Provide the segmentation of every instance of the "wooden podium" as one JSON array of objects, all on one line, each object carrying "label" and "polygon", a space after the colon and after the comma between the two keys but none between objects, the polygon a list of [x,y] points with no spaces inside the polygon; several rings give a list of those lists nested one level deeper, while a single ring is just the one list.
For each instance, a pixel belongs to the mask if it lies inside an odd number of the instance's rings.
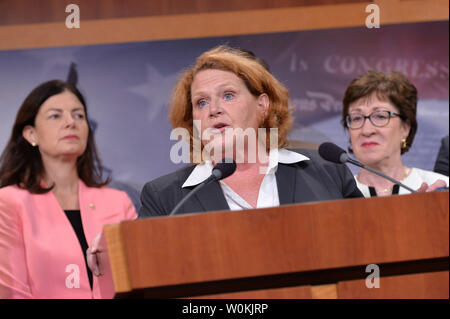
[{"label": "wooden podium", "polygon": [[[106,298],[358,298],[449,298],[449,192],[428,193],[365,199],[357,199],[299,204],[272,208],[230,212],[220,212],[159,217],[123,222],[117,225],[105,226],[101,241],[104,251],[99,258],[105,273],[99,280],[102,296]],[[368,264],[375,264],[379,271],[379,288],[368,288],[365,284],[376,283],[365,278],[376,275],[374,271],[365,272]]]}]

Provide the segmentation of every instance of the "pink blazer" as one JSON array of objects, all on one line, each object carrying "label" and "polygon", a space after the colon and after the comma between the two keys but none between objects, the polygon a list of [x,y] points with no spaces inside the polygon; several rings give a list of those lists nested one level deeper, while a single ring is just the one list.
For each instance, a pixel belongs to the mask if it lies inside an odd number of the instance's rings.
[{"label": "pink blazer", "polygon": [[[49,192],[45,194],[32,194],[15,186],[9,186],[0,189],[0,298],[102,298],[97,279],[94,275],[93,291],[91,291],[83,253],[82,249],[75,232],[53,193]],[[96,235],[102,231],[104,225],[118,223],[123,220],[137,219],[137,215],[133,204],[124,192],[107,188],[93,188],[85,186],[80,180],[79,185],[79,199],[82,222],[88,246]]]}]

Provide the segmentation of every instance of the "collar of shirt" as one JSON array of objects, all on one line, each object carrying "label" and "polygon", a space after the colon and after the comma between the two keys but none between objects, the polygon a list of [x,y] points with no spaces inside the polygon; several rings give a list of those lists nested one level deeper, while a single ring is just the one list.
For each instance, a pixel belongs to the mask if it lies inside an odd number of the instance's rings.
[{"label": "collar of shirt", "polygon": [[[301,154],[285,149],[271,149],[269,155],[269,163],[266,174],[270,174],[275,172],[278,165],[278,163],[287,164],[291,164],[306,160],[309,160],[309,158]],[[212,172],[213,166],[211,161],[207,161],[197,165],[186,180],[182,186],[182,188],[188,187],[195,186],[203,182],[210,176]]]}]

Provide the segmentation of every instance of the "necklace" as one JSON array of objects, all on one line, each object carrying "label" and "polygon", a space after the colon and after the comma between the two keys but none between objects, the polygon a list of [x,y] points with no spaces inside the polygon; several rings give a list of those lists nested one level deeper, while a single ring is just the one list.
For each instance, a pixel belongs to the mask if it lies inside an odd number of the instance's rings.
[{"label": "necklace", "polygon": [[379,193],[385,193],[392,192],[393,187],[389,187],[387,188],[386,188],[382,190],[376,190],[378,194]]},{"label": "necklace", "polygon": [[[387,188],[381,190],[374,187],[377,193],[381,193],[383,194],[387,193],[392,192],[393,188],[393,185]],[[408,177],[411,172],[411,168],[406,167],[404,173],[403,177],[398,181],[402,182]],[[357,176],[357,180],[361,183],[359,176],[359,173]]]}]

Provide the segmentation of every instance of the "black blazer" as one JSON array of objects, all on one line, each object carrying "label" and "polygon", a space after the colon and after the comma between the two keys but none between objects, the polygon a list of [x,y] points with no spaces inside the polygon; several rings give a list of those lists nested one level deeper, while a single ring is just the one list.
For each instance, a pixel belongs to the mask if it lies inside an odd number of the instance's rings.
[{"label": "black blazer", "polygon": [[[344,164],[336,164],[323,160],[315,150],[293,150],[306,156],[311,159],[292,164],[286,164],[278,163],[276,175],[280,205],[317,201],[332,200],[347,198],[363,197],[357,186],[350,170]],[[168,215],[171,211],[194,187],[180,188],[196,166],[190,166],[148,182],[143,188],[141,195],[142,206],[139,212],[139,218],[154,216]],[[218,182],[213,182],[198,192],[181,207],[177,214],[229,210],[225,197]]]},{"label": "black blazer", "polygon": [[449,135],[445,136],[447,137],[442,138],[441,143],[440,149],[435,163],[434,170],[436,172],[444,175],[449,176]]}]

